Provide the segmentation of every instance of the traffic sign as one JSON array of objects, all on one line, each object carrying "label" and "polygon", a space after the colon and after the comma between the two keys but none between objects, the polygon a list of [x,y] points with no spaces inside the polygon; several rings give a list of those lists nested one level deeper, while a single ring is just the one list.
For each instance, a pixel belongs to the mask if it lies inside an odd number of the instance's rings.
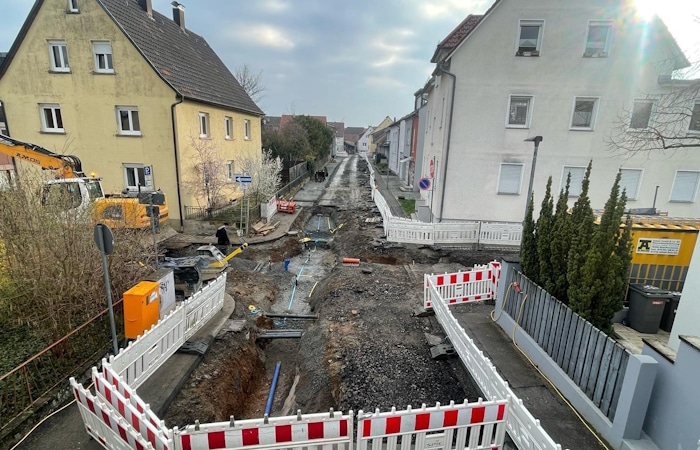
[{"label": "traffic sign", "polygon": [[235,175],[234,177],[234,181],[237,183],[251,183],[252,181],[252,176],[239,174],[241,175]]},{"label": "traffic sign", "polygon": [[431,182],[429,178],[421,178],[419,181],[419,187],[421,190],[425,190],[430,189],[431,183]]}]

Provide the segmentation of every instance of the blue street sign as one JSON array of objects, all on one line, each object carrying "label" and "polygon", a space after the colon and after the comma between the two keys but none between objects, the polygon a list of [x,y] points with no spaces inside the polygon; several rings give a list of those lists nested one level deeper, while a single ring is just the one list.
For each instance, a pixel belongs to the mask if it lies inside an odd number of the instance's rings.
[{"label": "blue street sign", "polygon": [[235,175],[234,177],[234,181],[237,183],[251,183],[252,181],[252,176],[244,175]]},{"label": "blue street sign", "polygon": [[419,181],[419,187],[421,190],[425,190],[430,189],[431,183],[431,182],[429,178],[421,178]]}]

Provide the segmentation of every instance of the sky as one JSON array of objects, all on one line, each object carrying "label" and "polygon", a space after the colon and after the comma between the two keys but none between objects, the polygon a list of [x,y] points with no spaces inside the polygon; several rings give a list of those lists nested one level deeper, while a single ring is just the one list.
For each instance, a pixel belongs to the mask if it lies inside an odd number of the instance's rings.
[{"label": "sky", "polygon": [[[185,7],[185,21],[187,28],[204,37],[232,72],[247,63],[254,74],[262,71],[262,82],[266,89],[259,105],[267,115],[298,114],[326,116],[329,121],[342,121],[347,126],[365,127],[378,124],[387,116],[399,118],[413,110],[413,93],[423,86],[434,68],[430,61],[437,44],[453,30],[468,14],[483,14],[494,0],[233,0],[179,0]],[[700,61],[700,0],[636,0],[647,10],[659,14],[691,61]],[[0,18],[0,51],[8,51],[35,0],[0,0],[2,7]],[[172,18],[171,0],[152,0],[154,9],[167,17]]]}]

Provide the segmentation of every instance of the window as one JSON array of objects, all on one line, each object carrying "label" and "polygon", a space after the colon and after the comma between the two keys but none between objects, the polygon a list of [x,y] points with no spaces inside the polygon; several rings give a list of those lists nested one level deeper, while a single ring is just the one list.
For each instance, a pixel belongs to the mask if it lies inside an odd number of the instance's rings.
[{"label": "window", "polygon": [[208,138],[209,136],[209,114],[200,112],[199,115],[200,137],[201,138]]},{"label": "window", "polygon": [[575,100],[571,123],[571,129],[592,130],[594,127],[597,110],[598,100],[597,98],[577,97]]},{"label": "window", "polygon": [[141,135],[138,109],[136,107],[118,106],[116,108],[116,112],[119,134],[122,135]]},{"label": "window", "polygon": [[507,120],[507,127],[512,128],[529,128],[530,124],[530,109],[532,101],[532,96],[510,96],[509,110]]},{"label": "window", "polygon": [[569,197],[577,197],[581,195],[582,189],[582,182],[585,175],[586,168],[577,166],[564,166],[563,168],[561,181],[560,182],[560,191],[565,189],[568,175],[571,175],[569,190]]},{"label": "window", "polygon": [[235,161],[231,160],[227,162],[226,168],[227,170],[227,177],[229,182],[234,181],[235,173]]},{"label": "window", "polygon": [[63,133],[64,131],[60,106],[57,104],[40,104],[42,127],[42,131],[52,133]]},{"label": "window", "polygon": [[689,132],[694,133],[700,133],[700,99],[696,99],[694,103],[691,115],[689,127]]},{"label": "window", "polygon": [[228,139],[232,139],[232,118],[230,117],[225,117],[225,138]]},{"label": "window", "polygon": [[53,40],[48,42],[49,46],[50,59],[51,69],[52,72],[69,72],[70,70],[68,62],[67,49],[65,41],[61,40]]},{"label": "window", "polygon": [[621,193],[624,189],[628,200],[636,200],[638,197],[638,193],[641,179],[642,171],[641,169],[620,169],[621,176],[620,181],[619,187]]},{"label": "window", "polygon": [[649,126],[649,122],[651,117],[653,103],[649,100],[635,100],[634,103],[632,114],[630,121],[630,129],[645,129]]},{"label": "window", "polygon": [[98,73],[114,73],[114,69],[112,57],[112,50],[110,42],[93,42],[93,49],[95,61],[95,71]]},{"label": "window", "polygon": [[143,189],[146,185],[146,175],[144,167],[142,164],[124,164],[125,183],[127,190],[132,191],[138,191],[140,186]]},{"label": "window", "polygon": [[520,194],[520,189],[522,178],[523,164],[502,163],[500,166],[500,170],[498,186],[498,194],[505,194],[516,195]]},{"label": "window", "polygon": [[78,4],[78,0],[68,0],[68,11],[71,13],[78,13],[79,11]]},{"label": "window", "polygon": [[244,121],[244,139],[249,140],[250,140],[251,136],[250,135],[250,120],[246,119]]},{"label": "window", "polygon": [[698,181],[700,176],[700,172],[696,171],[688,171],[678,170],[676,174],[670,198],[670,202],[694,202],[698,186]]},{"label": "window", "polygon": [[541,44],[544,21],[540,20],[521,20],[519,27],[519,36],[516,56],[539,56]]},{"label": "window", "polygon": [[585,48],[583,57],[607,57],[608,55],[612,31],[612,22],[606,21],[590,21],[589,24]]}]

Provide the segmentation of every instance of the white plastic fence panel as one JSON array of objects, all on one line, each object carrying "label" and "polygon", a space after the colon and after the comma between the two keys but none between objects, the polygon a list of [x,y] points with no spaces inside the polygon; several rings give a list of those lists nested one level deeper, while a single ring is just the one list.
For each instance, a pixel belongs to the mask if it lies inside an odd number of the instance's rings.
[{"label": "white plastic fence panel", "polygon": [[71,377],[70,382],[82,418],[88,434],[92,437],[104,448],[110,450],[154,450],[153,446],[131,427],[119,414],[114,412],[110,407],[100,401],[73,378]]},{"label": "white plastic fence panel", "polygon": [[288,449],[295,448],[333,450],[353,450],[353,411],[346,415],[330,412],[331,413],[312,414],[278,417],[272,417],[268,419],[254,419],[198,425],[190,425],[182,430],[174,429],[174,441],[176,450],[244,449]]},{"label": "white plastic fence panel", "polygon": [[519,246],[522,238],[522,224],[518,223],[496,223],[482,222],[480,227],[479,240],[480,244],[490,245]]},{"label": "white plastic fence panel", "polygon": [[433,239],[435,245],[453,245],[474,244],[479,243],[479,222],[461,222],[459,223],[435,223]]},{"label": "white plastic fence panel", "polygon": [[506,430],[519,449],[528,450],[561,450],[561,446],[555,443],[534,417],[530,413],[519,398],[514,393],[487,357],[479,349],[451,313],[448,305],[442,300],[438,291],[433,284],[429,283],[426,292],[438,320],[448,336],[463,364],[470,373],[484,395],[491,400],[510,398],[509,409],[506,418]]},{"label": "white plastic fence panel", "polygon": [[415,411],[409,406],[405,411],[397,411],[368,413],[358,412],[357,450],[379,450],[438,449],[442,450],[487,449],[491,450],[503,448],[505,436],[505,419],[507,415],[508,400],[499,400],[487,402],[480,401],[473,403],[451,404],[444,406],[438,405],[427,409],[425,405]]},{"label": "white plastic fence panel", "polygon": [[127,347],[120,350],[118,355],[111,355],[109,359],[110,365],[131,388],[136,389],[150,376],[195,333],[203,326],[223,307],[223,301],[225,294],[226,273],[225,272],[191,297],[183,302],[136,340],[129,343]]},{"label": "white plastic fence panel", "polygon": [[[437,275],[426,275],[424,285],[426,290],[431,283],[438,292],[439,298],[444,302],[451,304],[455,304],[464,303],[472,301],[481,301],[494,299],[497,291],[498,278],[500,277],[500,263],[496,262],[492,262],[487,265],[475,267],[473,270],[469,271]],[[431,298],[424,294],[424,308],[432,308]]]},{"label": "white plastic fence panel", "polygon": [[394,242],[432,245],[434,241],[433,236],[434,232],[434,228],[433,224],[396,218],[392,216],[390,220],[385,223],[387,241]]}]

